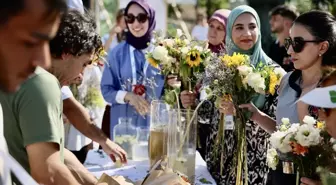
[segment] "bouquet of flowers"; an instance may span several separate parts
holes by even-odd
[[[223,98],[233,102],[236,110],[235,131],[237,134],[238,147],[236,148],[237,152],[235,159],[237,168],[237,178],[236,183],[241,182],[242,174],[242,161],[246,161],[246,149],[245,129],[247,120],[250,118],[249,112],[239,109],[238,105],[248,103],[252,101],[258,107],[263,105],[265,101],[265,94],[274,94],[276,87],[279,83],[284,73],[282,69],[267,65],[259,64],[255,67],[250,63],[249,56],[235,53],[231,56],[227,55],[217,56],[213,57],[205,68],[206,75],[203,81],[203,87],[205,88],[208,95],[216,98],[216,107]],[[218,154],[224,146],[224,130],[225,126],[224,115],[222,114],[215,146],[215,150],[217,154],[213,155],[214,158],[219,158]],[[245,182],[247,185],[247,178],[245,178]],[[245,163],[244,168],[248,168]],[[222,165],[221,166],[221,172],[222,170]]]
[[[193,41],[188,40],[181,30],[177,29],[175,33],[172,32],[173,38],[165,38],[161,36],[160,32],[156,32],[154,41],[156,42],[152,43],[154,47],[153,51],[147,53],[146,56],[147,59],[152,66],[160,69],[161,73],[166,76],[173,75],[177,76],[182,82],[182,86],[183,90],[187,90],[192,91],[197,83],[197,75],[202,74],[204,71],[206,64],[210,58],[211,53],[209,49],[207,49],[207,45],[205,42]],[[181,89],[181,85],[173,88],[165,87],[165,100],[168,104],[172,105],[178,102],[178,98],[176,96]]]
[[[282,123],[278,131],[272,134],[270,138],[270,141],[272,148],[267,151],[267,163],[270,168],[275,169],[280,159],[284,161],[290,161],[297,167],[298,175],[314,179],[318,179],[316,171],[318,167],[327,167],[335,159],[336,143],[326,131],[323,122],[317,122],[313,117],[307,116],[303,119],[303,124],[296,123],[291,125],[289,118],[283,118]]]

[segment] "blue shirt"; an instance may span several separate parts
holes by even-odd
[[[145,54],[140,50],[135,49],[125,41],[124,41],[108,52],[108,62],[104,70],[101,82],[101,89],[104,99],[109,103],[111,103],[111,135],[113,139],[113,129],[115,125],[117,125],[120,117],[130,117],[135,127],[144,126],[149,126],[149,116],[140,116],[137,112],[131,105],[125,103],[123,99],[126,92],[132,92],[132,81],[133,77],[132,72],[131,51],[134,52],[137,84],[144,84],[146,88],[146,98],[149,103],[153,99],[160,99],[163,93],[164,81],[164,76],[161,75],[159,70],[149,65],[145,58]],[[155,88],[147,83],[144,83],[145,79],[154,79],[151,81],[156,83]]]

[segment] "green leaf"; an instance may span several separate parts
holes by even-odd
[[[203,178],[199,180],[202,184],[211,184],[213,183],[204,178]]]
[[[336,91],[335,90],[331,90],[330,92],[329,90],[329,93],[331,100],[332,103],[336,103]]]

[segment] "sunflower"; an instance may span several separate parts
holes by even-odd
[[[201,58],[200,53],[198,50],[194,49],[188,52],[186,61],[187,63],[190,67],[194,67],[195,65],[195,67],[199,66],[201,62]]]
[[[146,59],[148,60],[148,61],[151,66],[153,66],[153,67],[158,69],[159,68],[159,64],[154,58],[150,57]]]

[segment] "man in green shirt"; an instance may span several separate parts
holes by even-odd
[[[84,68],[92,62],[95,57],[98,50],[102,45],[99,35],[95,31],[96,26],[93,19],[76,11],[70,11],[63,15],[60,26],[55,38],[50,41],[49,47],[42,48],[51,51],[51,67],[49,72],[39,67],[35,71],[33,75],[23,84],[18,92],[11,95],[0,93],[0,102],[3,107],[3,111],[6,116],[4,119],[4,131],[10,153],[32,176],[39,184],[96,184],[98,180],[91,174],[90,174],[74,155],[63,147],[63,128],[62,113],[61,86],[66,84],[73,79],[80,75]],[[20,183],[14,179],[14,183]]]

